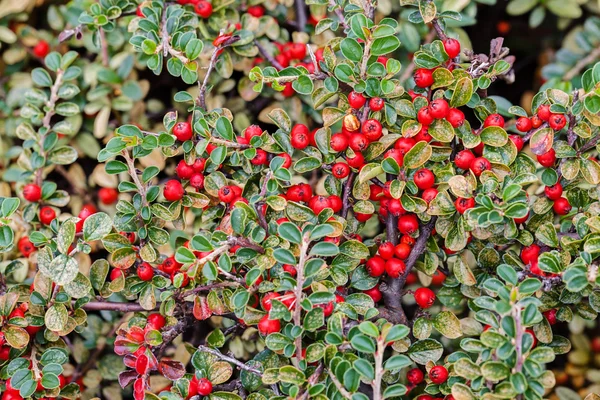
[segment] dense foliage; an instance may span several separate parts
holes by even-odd
[[[577,50],[563,49],[542,72],[548,80],[534,97],[519,106],[487,93],[500,81],[519,84],[514,58],[501,37],[491,41],[489,49],[473,49],[463,27],[475,24],[478,10],[491,2],[332,0],[244,2],[212,0],[136,3],[130,0],[75,1],[46,8],[48,30],[26,24],[33,4],[2,0],[0,15],[2,54],[0,232],[0,388],[2,400],[63,398],[210,399],[527,399],[600,399],[598,370],[589,369],[587,387],[555,373],[547,366],[568,361],[584,372],[600,342],[576,335],[573,347],[568,333],[594,326],[600,307],[600,62],[600,22],[591,16],[575,34]],[[548,12],[560,15],[563,28],[595,5],[580,1],[510,1],[506,12],[515,16],[530,12],[529,25],[539,26]]]

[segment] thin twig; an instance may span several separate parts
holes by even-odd
[[[205,98],[208,82],[213,69],[215,68],[218,57],[224,48],[229,46],[234,43],[240,40],[239,36],[235,35],[230,37],[214,49],[212,54],[206,74],[202,83],[200,87],[198,96],[196,102],[196,104],[206,110],[206,105]]]
[[[586,66],[591,64],[595,61],[600,58],[600,47],[598,47],[593,50],[586,56],[578,61],[571,69],[564,74],[562,80],[565,81],[569,81],[579,74],[581,70],[585,68]]]
[[[298,327],[302,327],[301,314],[302,308],[301,304],[303,292],[304,278],[304,268],[307,258],[308,247],[310,243],[310,240],[307,234],[303,236],[300,248],[299,261],[296,270],[297,270],[296,285],[294,292],[295,298],[295,302],[293,316],[294,325]],[[296,360],[299,361],[302,357],[302,335],[298,335],[295,340],[296,350]]]
[[[351,171],[345,183],[343,192],[342,197],[342,206],[341,217],[345,219],[346,218],[351,205],[350,200],[352,196],[352,190],[356,174],[354,171]]]
[[[127,163],[129,171],[128,171],[134,182],[137,188],[142,199],[143,205],[147,207],[149,205],[146,196],[146,186],[142,184],[138,176],[137,170],[135,166],[133,158],[130,156],[129,151],[126,149],[121,152]]]
[[[199,351],[205,352],[213,355],[224,361],[229,362],[239,367],[239,368],[255,374],[262,377],[262,372],[257,369],[242,363],[236,359],[225,355],[220,352],[209,347],[200,345],[198,348]]]
[[[103,67],[108,67],[109,65],[108,41],[107,41],[104,29],[100,27],[98,31],[99,35],[101,49],[102,63]]]
[[[348,392],[337,378],[329,368],[327,371],[330,378],[344,399],[351,399],[352,395]]]
[[[278,70],[281,70],[285,68],[263,47],[257,39],[256,40],[255,38],[254,43],[258,49],[258,50],[262,57],[268,61],[272,66]]]
[[[307,19],[306,14],[306,7],[305,0],[295,0],[296,12],[296,18],[298,26],[299,27],[297,27],[300,32],[304,32],[305,30],[306,23]]]
[[[346,31],[349,27],[345,19],[342,8],[336,4],[335,0],[329,0],[329,3],[330,7],[334,8],[334,11],[339,20],[340,23],[343,27]]]

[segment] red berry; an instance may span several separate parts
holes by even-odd
[[[264,7],[260,5],[255,5],[257,6],[251,6],[247,8],[247,13],[257,18],[258,18],[262,17],[265,13],[265,11]]]
[[[234,192],[231,186],[224,186],[219,189],[218,194],[220,201],[227,203],[229,203],[236,197]]]
[[[424,375],[422,371],[418,368],[413,368],[407,372],[407,379],[411,384],[416,385],[420,384],[424,379]]]
[[[539,128],[542,124],[543,122],[539,116],[535,115],[530,118],[530,119],[533,128]]]
[[[408,258],[411,252],[411,246],[405,243],[399,243],[399,244],[395,246],[394,253],[395,256],[402,260],[404,260]]]
[[[288,273],[293,277],[295,277],[297,275],[297,271],[295,267],[293,265],[285,264],[282,267],[283,271]]]
[[[261,303],[262,309],[268,312],[271,310],[272,306],[272,300],[280,297],[278,293],[274,292],[270,292],[263,296],[263,297],[260,303]]]
[[[360,169],[364,164],[365,160],[364,161],[364,156],[360,153],[355,153],[354,157],[347,156],[346,160],[351,167]]]
[[[432,382],[433,383],[438,385],[444,383],[448,378],[448,373],[447,369],[443,366],[437,365],[439,366],[435,366],[429,370],[429,377]]]
[[[42,58],[46,57],[46,55],[48,55],[50,51],[50,47],[49,43],[44,40],[40,40],[33,48],[32,50],[35,56]]]
[[[399,216],[405,213],[406,212],[402,205],[401,201],[398,199],[390,199],[387,204],[387,208],[390,214],[394,215],[395,216]]]
[[[522,247],[520,257],[524,264],[530,264],[537,263],[540,251],[540,247],[535,244],[531,244],[533,245]]]
[[[551,115],[550,106],[551,105],[544,104],[539,106],[537,112],[537,116],[543,121],[548,121]]]
[[[158,330],[162,329],[165,325],[166,324],[166,320],[164,316],[159,313],[153,313],[148,316],[147,321],[148,325],[157,330]]]
[[[251,138],[257,136],[261,136],[263,131],[262,130],[258,125],[251,125],[245,129],[244,133],[244,137],[250,142]]]
[[[413,178],[415,183],[418,188],[422,190],[427,189],[433,187],[435,180],[435,176],[429,169],[423,168],[416,172]]]
[[[505,123],[503,117],[499,114],[490,114],[485,120],[483,126],[486,127],[494,126],[503,128]]]
[[[600,353],[600,338],[598,335],[591,340],[591,348],[594,353]]]
[[[332,302],[330,302],[325,304],[321,303],[322,304],[317,304],[316,307],[319,307],[323,309],[324,311],[324,316],[326,317],[330,316],[333,312],[334,308],[334,303]]]
[[[478,157],[473,160],[470,166],[471,171],[477,176],[480,176],[483,172],[487,170],[491,170],[491,165],[490,163],[486,158],[482,157]]]
[[[457,128],[461,126],[463,123],[465,119],[464,113],[460,110],[456,108],[451,108],[448,112],[446,118],[446,120],[454,127],[452,128]]]
[[[517,152],[520,152],[524,146],[524,142],[522,137],[518,135],[514,134],[510,135],[509,134],[509,138],[513,143],[517,149]]]
[[[410,236],[405,234],[405,235],[402,236],[400,240],[400,243],[404,243],[407,244],[412,247],[415,243],[415,239]]]
[[[444,99],[440,98],[439,99],[433,100],[429,106],[431,116],[436,119],[441,119],[446,117],[450,109],[448,102]]]
[[[183,187],[178,180],[169,180],[165,185],[163,191],[164,196],[167,201],[176,201],[181,200],[185,192]]]
[[[116,189],[112,188],[102,188],[98,191],[98,195],[101,202],[106,205],[115,204],[113,203],[117,202],[119,193]]]
[[[291,143],[294,148],[301,150],[305,148],[309,145],[309,131],[307,126],[303,124],[295,124],[291,131]]]
[[[367,137],[363,134],[359,133],[354,133],[350,135],[349,144],[350,148],[356,152],[361,152],[366,149],[369,143],[369,141]]]
[[[366,102],[366,98],[362,95],[364,94],[355,91],[351,91],[348,96],[348,101],[350,106],[354,109],[359,109],[363,107]]]
[[[434,122],[434,118],[431,113],[429,107],[423,107],[418,111],[417,115],[417,119],[420,124],[427,126]]]
[[[282,153],[277,156],[284,158],[284,161],[282,165],[283,168],[289,168],[292,164],[292,160],[291,156],[287,153]]]
[[[460,53],[461,46],[459,41],[455,39],[451,38],[448,38],[443,41],[443,45],[446,52],[451,59],[457,57]]]
[[[200,173],[204,171],[206,163],[206,159],[204,158],[197,158],[194,162],[192,166],[194,172]]]
[[[201,0],[196,3],[194,7],[194,11],[201,17],[205,19],[210,17],[212,15],[213,9],[212,5],[207,1],[203,0]]]
[[[113,281],[120,278],[120,277],[124,277],[124,275],[123,271],[117,268],[116,268],[112,270],[111,271],[110,276],[110,280]]]
[[[341,133],[337,133],[331,136],[330,145],[333,150],[337,152],[345,151],[347,149],[348,145],[348,140],[347,136]]]
[[[258,324],[258,329],[261,335],[268,335],[272,333],[279,332],[281,328],[281,325],[280,320],[276,319],[274,320],[270,320],[266,314],[264,317],[262,317]]]
[[[335,163],[332,167],[332,175],[337,178],[339,179],[343,179],[347,177],[349,175],[350,171],[348,164],[341,162],[337,162],[339,163]]]
[[[307,49],[306,50],[306,45],[302,43],[290,43],[288,47],[288,54],[291,60],[301,60],[305,58]]]
[[[463,150],[459,152],[456,155],[454,162],[457,167],[464,170],[468,169],[471,165],[474,159],[475,159],[475,155],[469,150]]]
[[[430,308],[434,303],[436,298],[435,293],[431,289],[427,288],[420,288],[415,291],[414,295],[416,303],[422,308],[425,309]]]
[[[368,119],[362,126],[361,131],[370,142],[376,141],[381,138],[382,134],[382,124],[378,120],[374,119]]]
[[[388,275],[393,278],[397,278],[405,272],[406,268],[404,262],[398,259],[394,258],[393,258],[385,262],[385,270]]]
[[[553,208],[554,212],[558,215],[566,215],[571,211],[572,207],[569,202],[566,198],[560,197],[554,201]]]
[[[379,284],[376,285],[376,286],[370,289],[363,291],[364,294],[366,294],[373,299],[374,302],[377,303],[383,298],[382,294],[379,288]]]
[[[203,188],[204,186],[204,175],[200,173],[194,173],[190,179],[190,186],[198,190]]]
[[[23,189],[23,196],[27,201],[32,202],[38,202],[41,198],[42,192],[40,186],[39,186],[35,184],[32,183],[25,185]]]
[[[460,197],[456,199],[455,203],[455,207],[458,213],[460,214],[464,214],[467,210],[472,208],[475,207],[475,199],[473,198],[462,198]]]
[[[154,273],[153,269],[149,263],[145,262],[143,262],[138,266],[137,270],[137,274],[139,278],[143,281],[149,281],[153,278],[154,274]]]
[[[433,71],[429,69],[421,68],[420,68],[415,71],[414,78],[416,86],[420,87],[421,88],[426,88],[430,86],[434,83],[433,75]]]
[[[186,141],[191,139],[193,135],[192,130],[191,124],[187,122],[178,122],[173,128],[173,133],[179,141]]]
[[[315,214],[319,214],[322,211],[327,208],[331,208],[331,205],[328,198],[323,196],[314,196],[309,202],[309,206],[313,211]]]
[[[416,140],[413,138],[406,138],[402,137],[395,142],[394,148],[400,151],[400,153],[404,155],[405,154],[416,144]]]
[[[533,125],[530,119],[526,117],[521,117],[517,119],[516,124],[516,128],[521,132],[527,132],[533,128]]]
[[[537,160],[541,165],[545,167],[549,167],[553,166],[556,161],[556,154],[554,149],[550,149],[549,151],[543,154],[539,155],[537,155]]]
[[[17,246],[22,255],[26,257],[30,257],[28,256],[35,251],[35,247],[31,241],[30,242],[29,237],[25,236],[21,238],[20,238],[18,242],[18,246]]]
[[[394,245],[390,242],[386,242],[381,244],[378,248],[378,252],[380,256],[386,260],[393,258],[394,254]]]
[[[552,309],[543,313],[550,325],[555,325],[557,322],[556,313],[557,315],[557,311],[556,309]]]
[[[550,127],[555,131],[559,131],[565,127],[567,121],[566,118],[563,114],[556,114],[552,113],[549,118],[548,122]]]
[[[547,197],[551,200],[556,200],[562,196],[563,190],[562,185],[559,183],[554,184],[556,185],[550,186],[546,186],[544,190]]]
[[[422,126],[421,130],[414,136],[414,140],[417,142],[424,141],[430,143],[433,139],[433,138],[428,132],[428,127],[426,126]]]
[[[401,233],[406,235],[414,233],[418,230],[418,219],[415,214],[405,214],[400,217],[398,221],[398,228]]]
[[[384,159],[390,158],[394,159],[399,166],[403,166],[404,157],[403,153],[399,150],[394,148],[389,150],[384,153]]]
[[[207,396],[212,392],[213,388],[213,386],[211,382],[206,378],[201,378],[198,380],[197,387],[197,393],[202,396]]]
[[[385,104],[384,100],[379,97],[374,97],[369,100],[369,108],[373,111],[378,111],[382,110],[385,105]]]
[[[368,260],[366,263],[366,269],[370,276],[374,277],[378,277],[382,275],[384,273],[385,269],[385,260],[381,257],[376,255]]]
[[[53,208],[48,206],[45,206],[40,209],[39,216],[40,222],[45,225],[49,225],[56,217],[56,213],[54,209]]]
[[[264,165],[268,163],[268,159],[267,154],[264,150],[260,149],[256,149],[256,155],[250,160],[251,164],[256,165]]]

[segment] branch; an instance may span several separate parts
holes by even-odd
[[[229,362],[239,367],[239,368],[255,374],[262,378],[262,372],[259,370],[242,363],[236,359],[225,355],[220,352],[209,347],[200,345],[197,349],[203,352],[206,352],[215,356],[222,360]]]
[[[372,383],[373,393],[373,400],[382,400],[381,385],[381,381],[384,373],[383,366],[383,358],[385,350],[386,344],[381,335],[377,340],[377,349],[375,353],[374,359],[375,363],[375,377]]]
[[[330,378],[344,399],[351,399],[352,395],[345,389],[341,383],[337,378],[331,371],[332,370],[328,369],[328,374]]]
[[[206,105],[205,98],[208,82],[213,69],[214,69],[219,55],[223,49],[240,40],[239,36],[235,35],[226,40],[214,49],[211,57],[207,72],[202,83],[200,87],[198,97],[195,103],[204,109],[206,109]],[[200,85],[200,82],[197,83]]]
[[[256,38],[253,43],[256,45],[261,56],[271,63],[272,66],[278,70],[281,70],[285,68],[270,54],[267,51],[259,42]]]
[[[105,68],[109,66],[109,62],[108,43],[106,37],[105,32],[103,28],[99,28],[99,36],[101,48],[102,64]]]
[[[294,325],[298,327],[302,327],[301,314],[302,308],[300,303],[301,303],[303,293],[304,277],[304,266],[307,260],[307,253],[310,240],[307,233],[302,237],[302,244],[301,242],[299,261],[296,270],[297,270],[296,285],[294,292],[295,298],[295,306],[293,316]],[[299,361],[302,357],[302,335],[300,335],[295,339],[296,351],[296,360]]]
[[[588,65],[600,58],[600,47],[598,47],[593,50],[585,57],[581,59],[568,71],[563,75],[563,81],[569,81],[575,77],[583,69]]]
[[[341,214],[342,218],[346,219],[350,206],[350,201],[352,189],[356,175],[354,171],[351,171],[345,183],[343,192],[342,197],[342,202],[343,204]]]
[[[336,4],[335,0],[329,0],[329,3],[330,7],[334,8],[334,11],[340,22],[346,31],[349,27],[346,21],[341,7],[340,7]]]
[[[296,12],[296,18],[298,26],[299,27],[297,27],[300,32],[304,32],[305,30],[306,23],[307,19],[306,14],[305,4],[305,0],[295,0]]]
[[[153,310],[148,310],[144,309],[141,305],[136,303],[118,302],[93,301],[85,304],[81,308],[88,311],[108,311],[131,312],[138,312],[155,311],[160,308],[160,302]],[[76,304],[73,300],[72,305]]]
[[[134,161],[131,157],[128,150],[126,149],[121,152],[127,163],[129,171],[129,174],[132,178],[135,184],[138,189],[139,193],[142,198],[143,205],[147,207],[148,206],[148,202],[146,198],[146,187],[140,182],[138,175],[136,167],[135,169]]]
[[[435,17],[432,21],[432,24],[440,40],[444,41],[445,40],[448,38],[443,29],[438,19],[436,18]]]

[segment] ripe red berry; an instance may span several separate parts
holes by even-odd
[[[530,119],[526,117],[521,117],[517,119],[516,124],[516,128],[521,132],[527,132],[533,128],[533,125]]]
[[[45,225],[49,225],[56,217],[56,213],[54,209],[53,208],[48,206],[45,206],[40,209],[39,216],[40,222]]]
[[[387,204],[387,208],[390,214],[397,216],[404,214],[406,212],[402,205],[401,201],[398,199],[390,199]]]
[[[194,7],[194,11],[201,17],[205,19],[210,17],[212,15],[213,9],[212,5],[207,1],[203,0],[201,0],[196,3]]]
[[[385,105],[385,104],[384,100],[379,97],[374,97],[369,100],[369,108],[373,111],[378,111],[382,110]]]
[[[112,188],[102,188],[98,191],[98,195],[101,202],[106,205],[114,204],[118,199],[118,195],[119,193],[116,189]]]
[[[554,149],[550,149],[549,151],[543,154],[539,155],[537,155],[537,160],[541,165],[545,167],[549,167],[553,166],[556,161],[556,154]]]
[[[491,165],[490,163],[486,158],[482,157],[478,157],[473,160],[470,166],[471,171],[477,176],[480,176],[483,172],[487,170],[491,170]]]
[[[348,140],[347,136],[342,133],[337,133],[331,136],[330,145],[333,150],[337,152],[345,151],[347,149],[348,145]]]
[[[23,196],[27,201],[32,202],[38,202],[41,198],[42,192],[40,186],[39,186],[35,184],[32,183],[25,185],[23,189]]]
[[[406,138],[402,137],[395,142],[394,149],[395,149],[399,150],[401,154],[405,154],[416,144],[416,140],[413,138]]]
[[[456,199],[455,203],[455,207],[457,211],[459,214],[463,214],[469,209],[474,207],[475,205],[475,199],[473,198],[462,198],[460,197]]]
[[[416,86],[420,87],[421,88],[426,88],[430,86],[434,83],[433,75],[433,71],[429,69],[421,68],[420,68],[415,71],[414,78]]]
[[[309,206],[313,211],[316,214],[318,214],[323,210],[327,208],[331,208],[331,205],[328,198],[323,196],[314,196],[309,202]]]
[[[164,316],[159,313],[153,313],[148,316],[147,321],[148,325],[157,330],[158,330],[162,329],[165,325],[166,324],[166,320]]]
[[[251,164],[256,165],[264,165],[268,163],[268,158],[267,154],[264,150],[260,149],[256,149],[256,155],[250,160]]]
[[[258,329],[261,335],[268,335],[272,333],[279,332],[281,328],[280,320],[276,319],[270,320],[268,315],[264,315],[266,316],[262,317],[258,324]]]
[[[192,166],[194,172],[200,173],[204,171],[206,163],[206,159],[204,158],[197,158],[194,162]]]
[[[163,191],[164,196],[167,201],[176,201],[181,200],[185,192],[183,187],[178,180],[169,180],[165,185]]]
[[[117,268],[115,268],[111,270],[110,275],[110,280],[113,281],[121,277],[124,277],[124,275],[123,271]]]
[[[381,244],[378,248],[378,252],[381,257],[386,260],[393,258],[394,254],[394,245],[390,242],[386,242]]]
[[[186,122],[177,122],[173,128],[173,133],[179,141],[186,141],[191,139],[193,135],[192,132],[192,128],[190,123]]]
[[[395,160],[398,165],[401,166],[403,165],[404,157],[403,153],[399,150],[394,148],[389,150],[384,153],[384,159],[390,158]]]
[[[404,260],[408,258],[411,252],[411,246],[405,243],[400,243],[394,247],[394,255],[398,258],[402,260]]]
[[[393,258],[385,262],[385,270],[388,275],[393,278],[397,278],[405,272],[406,268],[404,262],[398,259],[394,258]]]
[[[572,207],[569,202],[566,198],[560,197],[554,201],[553,208],[554,212],[558,215],[566,215],[571,211]]]
[[[363,107],[366,102],[366,98],[362,95],[364,94],[355,91],[351,91],[348,96],[348,101],[350,106],[354,109],[359,109]]]
[[[486,127],[494,126],[503,128],[505,123],[504,118],[499,114],[490,114],[485,120],[483,126]]]
[[[366,269],[370,276],[374,277],[378,277],[382,275],[384,273],[385,269],[385,260],[381,257],[376,255],[368,260],[366,263]]]
[[[400,217],[398,221],[398,228],[401,233],[407,235],[414,233],[418,230],[418,217],[414,214],[405,214]]]
[[[307,126],[303,124],[295,124],[291,131],[291,143],[294,148],[301,150],[305,148],[309,145],[309,131]]]
[[[444,366],[438,365],[439,366],[435,366],[429,370],[429,377],[432,382],[433,383],[438,385],[444,383],[448,378],[448,372],[446,368]]]
[[[194,173],[190,179],[190,186],[191,186],[196,189],[202,189],[204,186],[204,175],[200,173]]]
[[[469,150],[463,150],[459,152],[456,155],[454,162],[457,167],[464,170],[468,169],[471,165],[474,159],[475,159],[475,155]]]
[[[262,17],[265,13],[265,11],[264,7],[260,5],[255,5],[257,6],[251,6],[247,8],[247,13],[257,18],[258,18]]]
[[[543,122],[539,116],[535,115],[531,117],[530,116],[530,120],[533,128],[539,128],[542,124]]]
[[[556,114],[552,113],[549,118],[548,122],[550,127],[555,131],[559,131],[565,127],[567,121],[566,118],[563,114]]]
[[[376,286],[370,289],[364,291],[362,292],[372,298],[375,303],[378,303],[382,298],[383,297],[381,292],[379,288],[379,284],[376,285]]]
[[[557,315],[557,309],[552,309],[543,313],[543,314],[546,318],[548,321],[550,325],[555,325],[557,322],[556,313]]]
[[[461,46],[459,41],[453,38],[448,38],[443,41],[443,43],[444,49],[448,55],[450,59],[457,57],[460,53]]]
[[[424,379],[424,373],[418,368],[413,368],[407,372],[407,379],[411,384],[416,385],[420,384]]]
[[[540,247],[535,244],[531,244],[533,245],[522,247],[520,257],[524,264],[530,264],[537,263],[540,251]]]
[[[349,165],[343,162],[337,162],[339,163],[335,163],[332,167],[332,175],[337,178],[339,179],[343,179],[347,177],[349,175],[350,171]]]
[[[447,116],[450,109],[448,102],[442,98],[438,98],[440,99],[433,100],[429,106],[431,116],[436,119],[441,119]]]
[[[382,124],[378,120],[374,119],[368,119],[362,126],[361,131],[370,142],[376,141],[381,138],[382,134]]]
[[[543,121],[548,121],[550,117],[551,113],[550,109],[550,105],[544,104],[539,106],[537,112],[537,116]]]
[[[431,113],[429,107],[423,107],[418,111],[417,115],[417,119],[420,124],[427,126],[434,122],[434,118]]]
[[[454,127],[452,128],[457,128],[461,126],[464,122],[465,118],[464,113],[460,110],[456,108],[451,108],[448,112],[446,118],[446,120]]]
[[[349,165],[350,166],[354,168],[360,169],[364,164],[365,160],[363,155],[361,154],[363,153],[355,153],[354,157],[347,156],[346,160]]]
[[[291,60],[301,60],[305,58],[306,56],[306,45],[302,43],[290,43],[288,46],[288,54]]]
[[[236,197],[234,192],[231,186],[224,186],[219,189],[218,194],[220,201],[227,203],[229,203]]]
[[[600,336],[595,336],[591,341],[591,348],[594,353],[600,353]]]
[[[349,144],[350,148],[356,152],[361,152],[366,149],[369,143],[369,141],[367,137],[363,134],[359,133],[354,133],[350,135]]]
[[[197,387],[197,393],[202,396],[208,396],[211,392],[212,394],[213,387],[212,383],[206,378],[201,378],[198,380]]]
[[[17,246],[22,255],[26,257],[30,257],[28,256],[35,251],[35,247],[28,237],[26,236],[25,236],[20,238],[18,242],[18,246]]]
[[[416,185],[419,189],[424,190],[433,187],[435,180],[435,176],[429,169],[423,168],[416,171],[416,172],[413,178]]]
[[[244,137],[250,142],[251,138],[257,136],[261,136],[263,131],[262,130],[258,125],[251,125],[245,129],[244,133]]]
[[[428,128],[427,126],[423,126],[419,132],[414,136],[414,140],[417,142],[424,141],[430,143],[433,139],[433,138],[428,132]]]
[[[524,142],[522,137],[518,135],[514,134],[510,135],[509,136],[510,141],[511,140],[517,149],[517,152],[520,152],[522,149],[524,145]]]
[[[422,308],[425,309],[430,308],[434,303],[436,298],[435,293],[431,289],[427,288],[420,288],[415,291],[414,295],[416,303]]]
[[[152,267],[149,263],[145,262],[143,262],[138,266],[137,270],[137,274],[139,278],[143,281],[149,281],[153,278],[154,274],[154,271]]]
[[[49,43],[44,40],[40,40],[33,48],[32,50],[35,56],[42,58],[46,57],[49,53],[50,51],[50,47]]]
[[[561,197],[563,192],[563,188],[561,184],[559,183],[554,184],[556,185],[550,186],[546,186],[544,190],[546,195],[549,199],[554,201]]]

